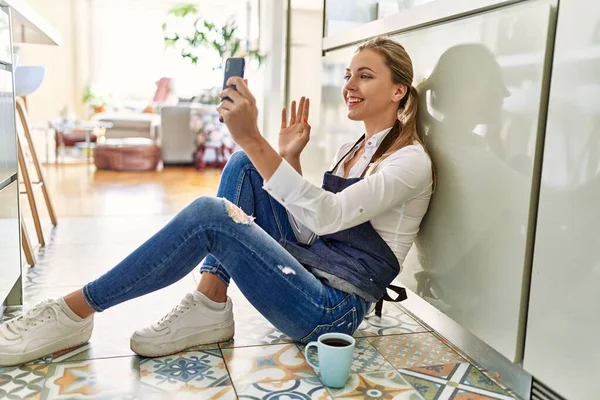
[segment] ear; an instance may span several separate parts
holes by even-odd
[[[392,97],[392,101],[397,102],[399,102],[404,98],[408,91],[408,87],[403,84],[399,84],[401,85],[396,85],[396,89]]]

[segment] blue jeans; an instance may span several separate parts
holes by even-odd
[[[235,152],[223,172],[217,197],[202,197],[194,201],[174,217],[169,223],[112,269],[96,280],[87,284],[83,290],[85,299],[94,310],[99,312],[118,304],[163,288],[181,279],[194,269],[206,257],[202,271],[215,274],[227,284],[231,277],[249,302],[274,326],[295,340],[306,342],[316,339],[320,334],[331,332],[354,333],[366,313],[367,303],[361,297],[332,288],[309,272],[278,243],[280,238],[290,239],[294,237],[285,209],[262,189],[262,178],[243,152]],[[237,218],[231,211],[232,203],[237,204],[245,213],[254,217],[255,221]]]

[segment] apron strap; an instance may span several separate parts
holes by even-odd
[[[399,295],[395,299],[389,296],[386,291],[384,296],[378,301],[375,308],[375,312],[376,316],[381,317],[382,313],[383,303],[384,301],[399,302],[403,301],[407,299],[407,294],[405,288],[393,285],[390,284],[387,289],[389,289]]]
[[[369,163],[362,173],[360,178],[364,178],[369,166],[379,159],[388,149],[396,138],[396,134],[393,134],[398,132],[400,123],[399,120],[396,120],[395,124],[390,130],[372,157]],[[342,157],[338,161],[335,165],[328,173],[333,173],[346,158],[365,138],[365,134],[363,134],[346,154]]]
[[[329,173],[333,173],[345,159],[359,144],[365,137],[364,133],[344,156],[340,158],[340,159],[336,164],[331,170],[332,171],[328,171]]]

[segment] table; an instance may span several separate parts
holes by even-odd
[[[99,136],[103,135],[105,130],[113,127],[113,122],[97,121],[75,121],[55,120],[49,122],[50,128],[54,130],[55,135],[55,163],[58,163],[59,155],[59,149],[64,155],[65,143],[65,136],[69,135],[72,141],[76,143],[85,143],[87,162],[89,165],[91,162],[92,133],[97,132]]]

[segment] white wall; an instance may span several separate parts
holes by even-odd
[[[40,123],[59,115],[61,109],[66,106],[78,112],[82,111],[79,102],[82,89],[78,78],[82,72],[76,65],[77,55],[75,40],[78,27],[75,23],[73,4],[81,0],[28,0],[29,4],[61,34],[63,41],[62,47],[30,44],[21,44],[18,51],[20,55],[19,65],[42,65],[46,67],[46,77],[40,88],[28,98],[28,104],[30,116],[33,123]]]
[[[299,100],[302,95],[309,98],[311,102],[309,121],[312,127],[311,139],[301,158],[304,176],[315,183],[320,183],[323,171],[322,167],[324,155],[317,143],[327,134],[321,130],[321,104],[322,46],[323,2],[314,1],[310,2],[293,1],[291,13],[291,41],[290,45],[289,84],[288,91],[289,101]]]

